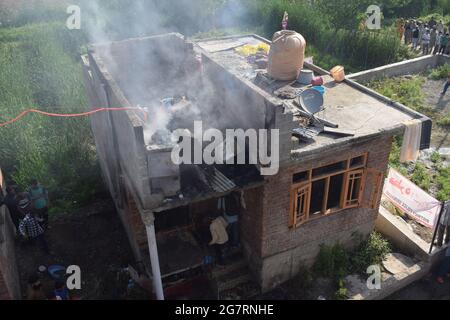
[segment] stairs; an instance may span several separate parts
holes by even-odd
[[[219,300],[237,300],[248,299],[260,293],[258,286],[253,280],[246,261],[242,255],[238,255],[229,260],[232,260],[224,266],[216,266],[212,271],[210,275],[210,280]]]

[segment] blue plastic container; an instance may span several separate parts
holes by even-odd
[[[325,91],[325,87],[321,86],[314,86],[311,88],[317,91],[323,95],[324,95]]]

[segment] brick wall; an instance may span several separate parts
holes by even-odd
[[[261,219],[263,211],[262,208],[262,200],[261,196],[263,192],[263,187],[259,187],[254,189],[245,190],[244,197],[246,205],[246,209],[242,213],[240,220],[240,226],[241,242],[250,267],[254,274],[259,276],[261,268],[260,261],[262,245],[261,241],[263,228]]]
[[[338,242],[348,246],[352,245],[352,234],[356,232],[366,235],[372,231],[378,212],[379,198],[376,210],[366,209],[352,209],[346,210],[308,222],[298,228],[289,228],[290,193],[293,174],[313,168],[324,166],[356,156],[368,151],[368,167],[384,172],[387,171],[388,159],[392,144],[392,137],[388,136],[364,143],[343,148],[339,154],[333,153],[321,153],[319,158],[282,168],[278,175],[267,178],[262,196],[263,202],[261,253],[259,277],[264,290],[270,289],[296,275],[301,265],[312,265],[322,243],[331,244]],[[365,199],[370,195],[365,191]]]
[[[20,299],[21,297],[20,283],[16,261],[15,250],[15,228],[12,222],[5,206],[1,206],[0,209],[0,300],[13,299]]]

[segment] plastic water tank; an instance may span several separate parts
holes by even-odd
[[[270,50],[269,57],[268,72],[271,77],[278,80],[282,80],[286,81],[295,80],[298,78],[299,74],[303,67],[305,57],[306,41],[302,35],[294,31],[282,30],[274,34]]]

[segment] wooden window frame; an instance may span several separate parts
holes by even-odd
[[[296,188],[291,190],[291,210],[292,214],[290,216],[291,218],[290,225],[296,227],[300,225],[309,220],[310,203],[311,185],[306,183],[303,187]],[[303,192],[304,198],[303,209],[304,207],[303,213],[300,217],[297,215],[298,201],[299,192]]]
[[[361,206],[364,194],[365,185],[366,169],[358,169],[349,171],[345,174],[344,187],[344,192],[342,193],[341,206],[344,209],[357,208]],[[355,184],[353,181],[358,180],[356,179],[360,180],[358,195],[357,199],[348,199],[349,195],[351,196],[353,193],[353,189]],[[356,175],[360,175],[359,177],[355,178]]]
[[[327,216],[348,209],[361,207],[363,203],[366,177],[368,169],[367,170],[368,152],[349,157],[345,160],[335,162],[337,163],[346,161],[346,168],[335,172],[315,177],[312,176],[312,171],[321,167],[316,167],[300,171],[301,172],[307,172],[307,179],[291,185],[290,201],[289,226],[296,228],[307,222]],[[312,193],[312,183],[320,180],[325,180],[324,195],[322,201],[322,207],[321,214],[311,218],[310,206]],[[331,178],[339,175],[344,175],[340,200],[339,207],[327,209]],[[357,203],[348,205],[346,201],[348,195],[349,179],[351,175],[356,173],[357,172],[362,173],[360,188]],[[307,190],[307,197],[305,207],[306,211],[303,219],[299,219],[297,213],[297,199],[298,191]],[[353,159],[363,157],[363,163],[356,166],[351,166],[351,162]]]

